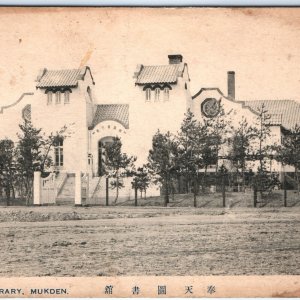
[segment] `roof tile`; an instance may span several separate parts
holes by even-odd
[[[82,80],[88,68],[89,67],[83,67],[85,68],[78,69],[56,70],[50,70],[44,69],[44,70],[41,75],[36,86],[37,88],[58,87],[73,87],[77,86],[78,82],[78,80]]]
[[[171,65],[151,66],[142,66],[141,70],[137,77],[136,84],[140,84],[163,83],[176,83],[179,75],[180,68],[182,68],[182,64],[169,64]]]
[[[300,103],[293,100],[255,100],[253,101],[242,101],[245,105],[256,111],[264,104],[267,112],[270,116],[268,123],[274,125],[281,125],[286,128],[289,129],[293,128],[296,124],[300,125]]]
[[[101,105],[97,105],[97,107],[95,115],[93,120],[92,127],[94,127],[101,122],[110,120],[115,121],[121,123],[127,130],[129,127],[129,105],[127,104],[103,104]]]

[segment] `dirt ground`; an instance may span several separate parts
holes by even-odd
[[[227,275],[300,274],[300,207],[276,208],[265,207],[261,208],[224,208],[160,207],[62,207],[55,206],[51,207],[0,207],[0,237],[1,245],[0,276],[97,276],[130,275]]]

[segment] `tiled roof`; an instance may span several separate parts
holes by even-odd
[[[253,101],[242,101],[244,105],[249,107],[256,112],[264,103],[267,113],[271,116],[267,123],[274,125],[281,125],[286,128],[289,129],[293,128],[296,124],[300,124],[300,103],[293,100],[257,100]]]
[[[110,120],[115,121],[121,123],[127,130],[129,127],[129,105],[127,104],[103,104],[101,105],[97,105],[96,113],[95,113],[92,125],[92,129],[94,127],[101,122]]]
[[[145,66],[141,65],[141,68],[139,73],[137,76],[136,84],[140,84],[141,85],[145,84],[158,83],[176,83],[179,76],[182,76],[182,73],[184,69],[184,65],[182,64],[168,64],[170,65],[152,66]]]
[[[43,69],[39,75],[38,76],[37,82],[38,82],[36,86],[37,88],[60,87],[73,87],[77,86],[78,82],[78,80],[83,80],[87,70],[90,72],[91,78],[92,76],[89,67],[86,67],[78,69],[58,70],[51,70]]]

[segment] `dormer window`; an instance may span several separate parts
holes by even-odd
[[[146,100],[147,102],[151,101],[151,89],[150,88],[146,88]]]
[[[155,101],[159,101],[160,92],[160,88],[155,88]]]
[[[164,89],[164,101],[168,101],[169,99],[169,89],[170,88],[166,87]]]
[[[56,93],[56,104],[60,104],[61,102],[61,93],[62,92],[58,91]]]
[[[64,104],[69,104],[70,102],[70,91],[66,90],[64,94]]]
[[[47,94],[47,105],[51,105],[52,103],[52,93],[53,95],[52,91],[48,91]]]

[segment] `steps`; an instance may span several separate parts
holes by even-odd
[[[67,174],[67,178],[66,178],[64,183],[60,190],[59,194],[57,196],[56,200],[56,204],[61,205],[74,205],[75,191],[75,175],[73,174]]]

